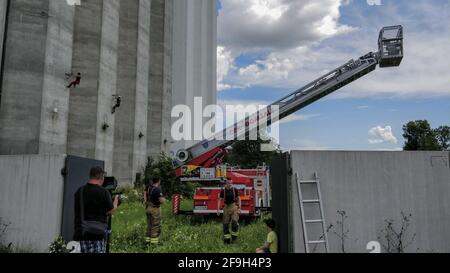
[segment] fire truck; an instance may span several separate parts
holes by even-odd
[[[254,170],[244,170],[223,164],[223,159],[227,151],[226,149],[244,136],[252,132],[256,127],[251,125],[256,121],[260,124],[270,125],[292,114],[326,96],[374,71],[378,66],[382,68],[400,66],[404,55],[403,42],[403,26],[388,26],[381,29],[378,41],[378,51],[369,53],[355,60],[351,60],[274,103],[219,133],[210,139],[206,139],[187,149],[178,150],[174,160],[177,174],[181,182],[196,182],[203,185],[195,190],[193,209],[193,214],[208,215],[222,213],[223,203],[218,204],[219,195],[224,183],[228,180],[232,181],[234,187],[239,190],[242,203],[241,213],[245,216],[258,216],[263,208],[271,207],[270,180],[270,169],[266,166],[261,167]],[[172,199],[173,214],[180,214],[180,196],[176,193]],[[227,137],[231,134],[235,137],[231,140]]]
[[[239,191],[241,202],[241,216],[252,218],[260,216],[262,211],[270,210],[271,202],[271,195],[269,181],[270,172],[268,166],[262,166],[255,169],[242,169],[223,164],[210,168],[205,168],[192,166],[188,167],[186,165],[180,179],[181,182],[194,182],[202,185],[202,187],[197,188],[195,192],[193,208],[193,214],[205,216],[215,216],[218,212],[222,214],[223,203],[219,203],[219,196],[223,185],[227,180],[231,180],[235,188]],[[176,194],[172,200],[179,200],[173,203],[174,214],[180,214],[179,205],[180,196]]]

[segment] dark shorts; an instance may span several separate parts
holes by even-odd
[[[102,241],[81,241],[80,244],[81,249],[81,253],[89,254],[98,253],[106,253],[106,241],[104,240],[100,240]]]

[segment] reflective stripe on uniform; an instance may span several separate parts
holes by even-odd
[[[224,239],[231,239],[232,237],[232,235],[230,234],[225,234],[224,237]]]
[[[237,237],[239,236],[239,231],[237,232],[233,232],[232,230],[231,234],[232,236]]]

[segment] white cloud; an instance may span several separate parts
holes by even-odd
[[[383,152],[383,151],[390,152],[396,152],[403,151],[403,148],[399,147],[395,147],[397,148],[388,149],[390,148],[375,149],[374,151],[378,151]]]
[[[447,58],[439,57],[440,52],[450,52],[450,27],[445,33],[414,33],[406,32],[405,47],[405,57],[400,67],[396,68],[379,69],[362,80],[357,81],[348,88],[339,93],[338,98],[379,96],[408,98],[415,97],[424,98],[429,97],[450,96],[450,63]],[[433,44],[433,48],[429,47]]]
[[[398,139],[394,136],[391,126],[381,127],[380,125],[369,130],[369,134],[372,138],[369,139],[369,143],[373,145],[386,143],[390,143],[394,144],[398,143]]]
[[[337,35],[354,31],[352,27],[338,23],[340,15],[339,8],[348,2],[343,0],[249,0],[245,1],[239,0],[227,0],[222,2],[222,7],[218,20],[219,45],[218,50],[218,91],[225,90],[231,88],[243,88],[258,84],[265,84],[269,86],[275,86],[277,81],[288,80],[293,70],[300,67],[305,67],[301,63],[305,58],[308,52],[308,46]],[[249,52],[269,52],[269,56],[245,67],[237,68],[233,65],[236,57]]]
[[[222,8],[218,20],[219,44],[236,51],[243,52],[261,49],[284,49],[291,48],[322,40],[326,38],[353,30],[350,26],[338,24],[339,14],[339,7],[346,1],[338,0],[249,0],[244,1],[240,0],[227,0],[222,2]]]
[[[385,22],[403,23],[405,28],[405,55],[402,65],[397,68],[380,69],[338,91],[332,98],[394,97],[399,98],[424,98],[450,96],[450,62],[441,55],[450,51],[450,25],[447,19],[450,14],[450,10],[429,1],[418,1],[417,5],[411,5],[406,9],[400,8],[393,2],[383,7],[383,19],[367,22],[363,15],[353,14],[353,18],[358,25],[358,29],[339,23],[339,8],[349,2],[336,0],[302,1],[276,0],[272,1],[247,1],[229,0],[223,2],[224,8],[219,19],[219,29],[220,43],[226,46],[232,57],[251,51],[258,51],[266,53],[256,61],[243,67],[228,70],[228,74],[222,78],[225,85],[242,87],[259,86],[274,88],[296,89],[350,60],[377,49],[377,37],[379,29]],[[344,36],[338,36],[345,33],[351,33]],[[255,10],[261,9],[258,15]]]
[[[219,91],[230,88],[231,86],[227,84],[224,83],[224,77],[228,74],[230,70],[233,66],[233,62],[234,60],[232,56],[230,51],[226,50],[227,49],[221,46],[218,46],[217,51],[217,73],[218,87],[217,87]]]

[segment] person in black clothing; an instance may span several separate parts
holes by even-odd
[[[91,169],[90,174],[90,179],[87,185],[83,186],[75,193],[75,226],[74,241],[80,242],[81,250],[82,253],[106,253],[106,232],[102,235],[90,234],[87,232],[83,232],[82,221],[93,221],[107,224],[107,217],[115,212],[118,206],[119,199],[116,195],[113,201],[111,195],[107,190],[102,187],[104,180],[105,173],[101,167],[96,167]],[[83,207],[84,216],[81,212],[81,207]]]
[[[234,188],[231,181],[227,180],[225,187],[220,193],[218,201],[218,215],[220,215],[220,206],[222,199],[224,204],[223,213],[223,224],[224,240],[225,244],[229,244],[232,242],[236,241],[239,235],[239,218],[241,206],[241,202],[238,189]],[[229,231],[231,226],[231,232]]]
[[[144,201],[146,206],[147,222],[147,227],[146,242],[152,245],[160,244],[161,226],[161,205],[167,201],[163,196],[161,189],[161,183],[160,179],[156,177],[157,178],[153,178],[152,183],[146,190],[144,194]]]
[[[67,87],[68,88],[75,87],[81,83],[81,73],[78,73],[75,78],[76,79],[72,81]]]

